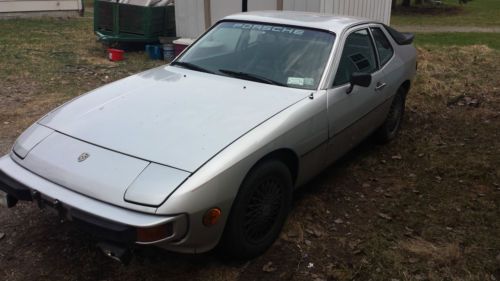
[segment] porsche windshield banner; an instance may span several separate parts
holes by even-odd
[[[286,33],[301,36],[305,33],[305,29],[298,29],[290,27],[283,26],[265,25],[260,24],[242,23],[235,23],[232,27],[234,28],[252,30],[265,31],[281,33]]]

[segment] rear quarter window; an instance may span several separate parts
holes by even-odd
[[[384,33],[380,28],[371,28],[372,34],[373,35],[377,51],[379,55],[380,63],[381,66],[384,66],[392,57],[394,53],[394,50],[391,44]]]

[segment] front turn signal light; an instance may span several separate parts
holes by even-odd
[[[220,208],[212,208],[208,210],[207,210],[203,217],[203,224],[208,227],[216,224],[222,213]]]

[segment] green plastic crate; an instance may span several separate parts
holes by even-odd
[[[146,7],[98,0],[94,0],[94,30],[99,40],[109,42],[157,42],[160,37],[175,37],[175,10],[174,6],[160,7]]]

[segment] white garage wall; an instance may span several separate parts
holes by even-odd
[[[78,11],[82,9],[81,0],[55,0],[51,1],[43,0],[0,0],[0,13],[26,12],[51,11],[69,11],[71,10]]]
[[[390,22],[390,17],[392,2],[391,0],[347,0],[333,0],[335,1],[322,0],[323,3],[321,12],[331,14],[348,15],[360,17],[367,18],[379,21],[389,24]]]
[[[324,0],[284,0],[283,7],[284,10],[300,11],[315,12],[321,12],[321,5]]]
[[[211,5],[211,23],[213,24],[219,20],[220,19],[228,15],[240,12],[242,11],[242,2],[237,0],[227,1],[229,0],[211,0],[210,7]],[[178,0],[177,2],[180,1],[184,1],[182,0]]]
[[[367,18],[383,22],[389,25],[392,0],[248,0],[248,11],[265,10],[274,10],[282,6],[283,10],[302,11],[354,16]],[[241,12],[242,4],[242,0],[176,0],[176,23],[178,37],[195,38],[202,34],[209,26],[225,16],[236,13]]]
[[[177,0],[175,6],[175,12],[176,28],[178,36],[188,38],[196,38],[200,35],[206,30],[205,23],[205,3],[208,1],[200,0]]]
[[[277,9],[277,1],[271,0],[249,0],[248,3],[248,9],[249,11],[264,10],[273,10]]]

